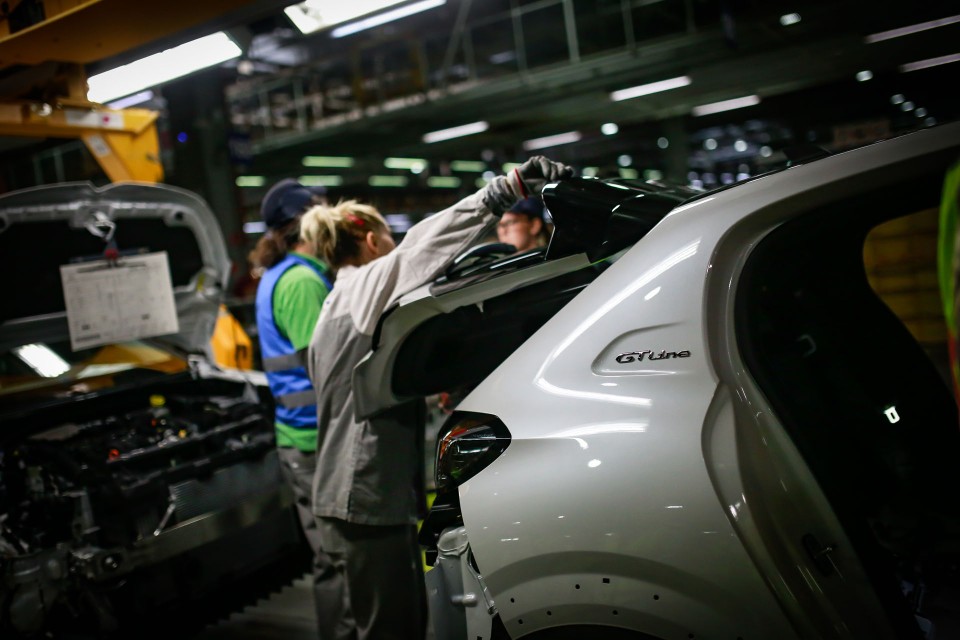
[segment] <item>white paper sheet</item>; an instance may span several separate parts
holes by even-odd
[[[106,260],[60,266],[72,349],[77,350],[100,345],[175,333],[180,331],[166,251],[122,258],[113,267]]]

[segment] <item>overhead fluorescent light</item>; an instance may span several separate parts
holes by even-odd
[[[246,234],[252,234],[265,233],[267,229],[265,221],[253,221],[251,222],[247,222],[243,224],[243,232]]]
[[[759,96],[755,95],[751,95],[738,98],[712,103],[696,106],[691,110],[692,116],[702,116],[735,109],[747,107],[759,104],[760,100]]]
[[[240,56],[242,50],[223,31],[212,34],[93,76],[88,79],[88,99],[94,102],[105,102],[132,94]]]
[[[123,109],[152,100],[156,96],[152,90],[145,90],[129,96],[107,103],[106,106],[113,109]]]
[[[525,151],[529,151],[577,142],[583,137],[579,131],[573,131],[524,141],[522,145]]]
[[[475,122],[450,128],[431,132],[424,134],[422,138],[423,142],[428,144],[459,137],[480,133],[489,129],[489,123],[484,120]]]
[[[779,20],[782,26],[790,26],[798,23],[802,20],[800,14],[796,13],[788,13],[781,16]]]
[[[621,101],[638,97],[683,87],[690,85],[692,81],[689,76],[680,76],[674,78],[632,87],[615,91],[609,94],[612,101]]]
[[[390,169],[409,170],[415,173],[420,173],[427,165],[427,160],[422,158],[389,157],[384,159],[384,166]]]
[[[284,12],[302,34],[307,34],[312,33],[322,28],[326,25],[313,14],[307,7],[308,3],[305,2],[299,5],[294,5],[284,8]]]
[[[343,185],[343,177],[338,175],[306,175],[298,177],[298,182],[303,185],[308,187],[315,186],[334,187]]]
[[[427,179],[427,186],[434,188],[458,188],[461,184],[461,180],[459,177],[451,176],[432,176]]]
[[[354,158],[350,157],[322,156],[306,156],[302,158],[302,165],[309,167],[332,168],[349,168],[354,166]]]
[[[486,162],[479,161],[453,160],[450,166],[453,171],[464,172],[472,172],[481,173],[485,171],[487,167]]]
[[[948,17],[899,28],[867,35],[864,39],[866,43],[873,43],[904,36],[960,22],[960,14]]]
[[[504,174],[509,174],[510,171],[521,166],[521,163],[508,162],[502,165],[502,170]]]
[[[632,168],[622,167],[618,169],[618,171],[621,178],[634,180],[639,178],[639,174],[638,170]]]
[[[445,0],[424,0],[350,23],[335,29],[331,32],[331,37],[338,38],[349,35],[425,11],[445,4]]]
[[[22,345],[13,349],[14,354],[39,375],[48,378],[54,378],[67,373],[70,369],[70,364],[46,345],[41,343]]]
[[[235,180],[235,186],[247,188],[262,187],[266,184],[266,180],[264,176],[258,176],[249,175],[245,176],[238,176]]]
[[[408,178],[405,176],[374,175],[369,177],[368,182],[369,185],[375,187],[405,187],[408,183]]]
[[[385,214],[384,216],[385,220],[393,233],[403,233],[413,226],[413,222],[408,214],[401,213]]]
[[[370,15],[400,4],[408,0],[354,0],[350,2],[331,2],[327,0],[308,0],[285,8],[284,12],[301,32],[306,34],[355,20],[364,16],[379,17]],[[398,19],[398,17],[391,17],[388,21]],[[426,9],[417,9],[414,13]],[[407,7],[402,7],[397,10],[407,9]],[[437,6],[445,3],[441,1]]]
[[[284,12],[301,32],[305,34],[346,22],[400,4],[406,0],[355,0],[351,2],[330,2],[326,0],[306,0],[308,1],[285,7]]]
[[[516,60],[516,53],[511,50],[507,50],[509,51],[504,51],[491,55],[488,59],[491,64],[502,64]]]
[[[960,53],[917,61],[898,66],[901,72],[909,72],[960,61]]]

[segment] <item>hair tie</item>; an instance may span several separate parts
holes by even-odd
[[[348,213],[346,217],[352,223],[357,226],[363,226],[363,220],[354,214]]]

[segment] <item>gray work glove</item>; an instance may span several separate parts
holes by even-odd
[[[557,162],[552,161],[543,156],[533,156],[515,170],[517,176],[522,182],[521,188],[526,193],[521,193],[521,197],[540,194],[546,184],[565,178],[573,177],[574,173],[573,168]]]
[[[543,156],[534,156],[512,171],[508,175],[496,178],[484,188],[482,199],[486,206],[498,216],[505,211],[518,200],[530,196],[538,196],[546,184],[560,179],[572,177],[574,173],[573,168],[558,162],[552,161]]]

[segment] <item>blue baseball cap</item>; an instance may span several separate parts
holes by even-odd
[[[506,211],[510,213],[522,214],[532,218],[543,218],[544,208],[544,204],[541,198],[537,196],[532,196],[518,200]]]
[[[300,215],[311,205],[315,203],[315,197],[326,195],[326,190],[323,186],[313,187],[307,187],[292,178],[282,180],[271,187],[264,197],[261,204],[261,217],[266,224],[268,228],[278,228],[291,221]]]

